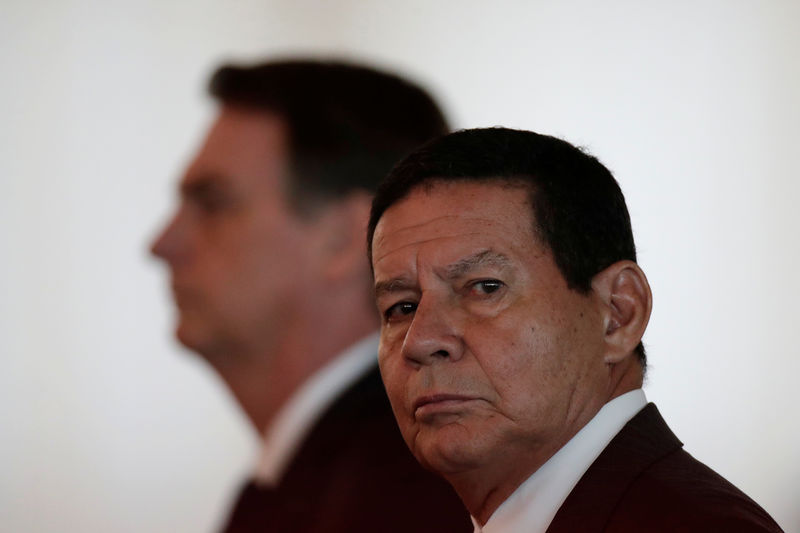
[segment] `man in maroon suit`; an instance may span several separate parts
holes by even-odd
[[[382,317],[379,365],[404,440],[420,462],[451,482],[473,517],[476,531],[488,533],[576,532],[781,531],[763,509],[714,472],[687,454],[641,389],[646,359],[641,340],[650,316],[652,292],[637,260],[625,199],[610,172],[593,157],[562,140],[525,131],[497,128],[461,131],[432,141],[397,165],[375,195],[368,232],[377,303]]]

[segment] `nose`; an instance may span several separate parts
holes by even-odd
[[[164,260],[168,263],[173,264],[185,253],[185,237],[183,227],[181,211],[178,211],[161,231],[151,244],[150,249],[151,254],[156,257]]]
[[[438,361],[457,361],[463,356],[464,348],[463,333],[458,315],[458,310],[444,301],[438,301],[430,296],[423,295],[414,314],[413,318],[405,336],[402,348],[403,357],[419,365],[426,365],[433,364]]]

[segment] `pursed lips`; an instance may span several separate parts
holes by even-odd
[[[425,412],[434,412],[441,408],[446,410],[449,407],[455,407],[460,404],[479,399],[475,397],[457,394],[438,393],[434,394],[421,396],[416,399],[413,404],[413,411],[416,415],[421,408]]]

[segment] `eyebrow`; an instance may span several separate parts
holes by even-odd
[[[184,182],[180,187],[180,193],[183,198],[203,197],[223,191],[225,188],[225,181],[220,174],[201,174],[188,182]]]
[[[462,276],[476,269],[488,266],[500,268],[507,267],[511,262],[509,258],[504,254],[487,249],[476,253],[460,260],[450,265],[445,268],[445,277],[448,279],[454,279]]]
[[[504,254],[487,249],[478,252],[445,267],[445,278],[449,280],[458,278],[478,268],[489,266],[500,268],[507,267],[511,262],[509,258]],[[380,281],[375,284],[374,293],[376,298],[388,293],[416,289],[417,284],[406,278],[396,278],[384,281]]]
[[[390,280],[377,282],[374,289],[374,294],[375,298],[379,298],[382,295],[394,292],[413,289],[417,286],[408,279],[400,278]]]

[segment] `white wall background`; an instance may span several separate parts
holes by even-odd
[[[797,388],[800,356],[795,337],[800,293],[799,176],[796,152],[800,139],[800,4],[793,1],[576,2],[512,1],[191,1],[5,0],[0,15],[0,389],[0,530],[19,532],[212,532],[254,455],[254,437],[214,374],[171,341],[171,313],[163,272],[147,256],[146,245],[172,206],[174,183],[213,110],[202,92],[207,74],[223,58],[255,59],[277,53],[310,52],[358,57],[408,73],[435,90],[458,127],[505,125],[560,135],[588,147],[615,172],[629,201],[641,259],[655,292],[655,308],[646,340],[652,360],[647,390],[690,451],[732,480],[769,510],[787,531],[800,531],[800,429]]]

